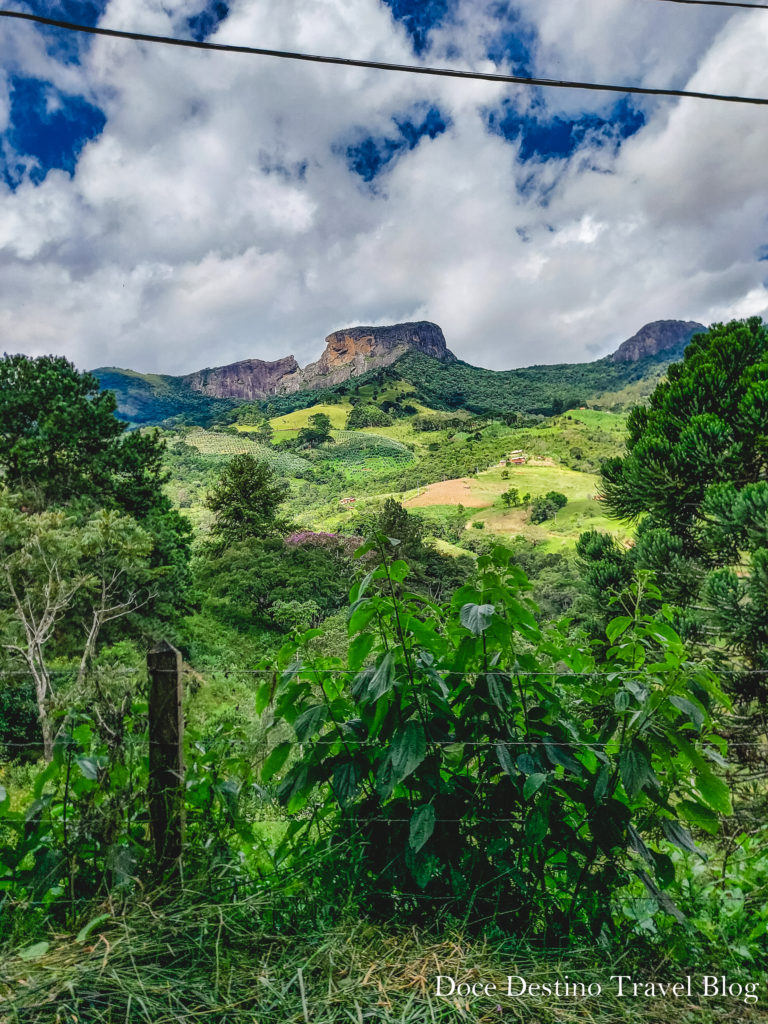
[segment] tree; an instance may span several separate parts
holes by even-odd
[[[517,488],[510,488],[501,494],[501,499],[507,508],[519,506],[520,502],[519,491]]]
[[[297,439],[300,444],[304,444],[314,447],[332,440],[330,432],[331,426],[331,421],[329,415],[322,413],[316,413],[309,417],[308,426],[299,430]]]
[[[163,489],[169,475],[164,465],[165,447],[158,431],[126,432],[127,424],[115,418],[116,401],[111,391],[101,391],[95,376],[80,372],[63,357],[44,356],[34,359],[21,355],[0,358],[0,474],[9,490],[24,494],[24,505],[36,511],[64,506],[82,523],[100,507],[132,515],[154,539],[151,565],[172,567],[158,585],[153,600],[144,608],[145,614],[171,619],[184,610],[192,532],[190,523],[174,509]]]
[[[166,475],[163,465],[163,444],[157,432],[125,434],[127,424],[115,418],[116,401],[112,392],[100,390],[98,381],[91,374],[81,373],[63,357],[44,356],[33,359],[19,354],[0,358],[0,471],[8,488],[25,493],[38,509],[83,498],[101,506],[113,506],[141,517],[162,502]]]
[[[214,514],[212,533],[221,539],[224,546],[239,541],[283,534],[290,530],[290,521],[278,515],[280,507],[285,501],[289,491],[288,483],[278,479],[267,461],[255,458],[252,454],[235,455],[222,472],[212,491],[207,496],[206,505]]]
[[[534,499],[531,507],[530,519],[532,523],[540,523],[554,517],[560,509],[564,507],[567,503],[567,497],[559,492],[551,491],[542,496],[540,496]]]
[[[683,360],[669,367],[666,381],[660,382],[646,406],[633,409],[628,419],[627,455],[605,461],[602,470],[602,495],[607,512],[618,519],[640,522],[634,547],[623,555],[631,571],[648,568],[659,573],[667,599],[678,606],[690,635],[718,634],[754,668],[768,668],[768,593],[764,584],[768,555],[768,533],[766,529],[768,499],[768,329],[757,316],[746,320],[714,325],[707,334],[696,336],[686,349]],[[593,581],[593,591],[598,598],[599,577]],[[603,573],[605,558],[599,557],[597,567]],[[626,576],[626,570],[617,573],[617,580]]]
[[[0,502],[0,533],[3,539],[0,551],[0,643],[13,660],[23,664],[33,680],[45,758],[51,760],[55,730],[51,714],[56,690],[51,665],[55,658],[78,661],[77,679],[82,683],[104,626],[137,610],[151,598],[153,581],[162,570],[152,570],[150,561],[154,540],[131,517],[103,509],[83,524],[61,510],[32,514],[20,510],[7,494]],[[83,629],[82,640],[76,639]]]
[[[267,445],[271,445],[274,435],[274,430],[269,419],[265,417],[259,423],[257,429],[254,433],[254,437],[262,444]]]

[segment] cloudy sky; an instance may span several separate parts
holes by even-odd
[[[173,374],[250,357],[273,359],[293,352],[302,364],[319,356],[326,333],[344,326],[428,319],[440,324],[454,353],[470,362],[494,368],[597,358],[653,319],[675,318],[712,321],[768,312],[768,112],[767,108],[457,81],[83,37],[0,18],[0,331],[6,352],[63,353],[84,368],[112,365]],[[134,0],[10,0],[8,7],[106,27],[289,50],[505,73],[768,96],[768,11],[735,12],[649,0]]]

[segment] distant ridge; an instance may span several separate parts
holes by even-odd
[[[656,380],[670,362],[679,357],[693,334],[707,329],[695,322],[667,320],[645,325],[611,355],[589,363],[542,365],[499,371],[483,369],[457,359],[447,347],[442,328],[428,321],[374,327],[351,327],[334,332],[325,339],[325,349],[318,360],[302,368],[292,355],[273,360],[249,359],[180,376],[146,374],[106,366],[92,371],[103,387],[115,391],[119,414],[135,426],[164,423],[213,423],[242,401],[269,403],[272,409],[284,411],[308,406],[353,388],[386,373],[409,381],[433,408],[504,412],[515,411],[543,414],[591,401],[643,380]]]
[[[325,349],[319,360],[301,368],[293,355],[273,361],[250,359],[223,366],[197,371],[182,378],[192,389],[214,398],[235,398],[247,400],[259,400],[271,395],[292,393],[337,385],[353,377],[358,377],[372,369],[390,365],[409,351],[415,351],[442,361],[454,361],[455,357],[447,348],[443,332],[438,325],[424,321],[377,327],[368,326],[347,328],[334,332],[325,339]]]
[[[707,328],[698,322],[673,320],[660,320],[645,325],[634,335],[621,344],[611,357],[614,362],[634,362],[650,356],[655,356],[663,352],[674,352],[680,355],[694,335],[698,333],[705,333]]]

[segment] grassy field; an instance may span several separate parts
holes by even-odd
[[[295,431],[308,426],[310,417],[319,413],[327,415],[330,419],[332,428],[343,429],[352,406],[345,401],[338,404],[320,404],[306,409],[298,410],[270,420],[271,425],[275,431]]]
[[[403,502],[408,509],[436,508],[447,511],[460,505],[467,509],[468,529],[472,529],[472,522],[483,522],[485,529],[506,538],[521,536],[553,550],[573,547],[580,533],[590,529],[596,529],[611,533],[621,542],[629,541],[632,532],[605,515],[600,503],[594,499],[599,479],[594,474],[578,472],[561,466],[527,465],[507,467],[508,479],[502,479],[502,468],[495,468],[475,476],[436,483],[420,490],[408,492]],[[532,498],[554,491],[567,495],[568,503],[554,518],[541,524],[530,523],[528,510],[521,508],[506,509],[500,495],[509,488],[517,488],[521,497],[528,492]]]

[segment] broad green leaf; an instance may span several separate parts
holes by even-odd
[[[90,780],[97,780],[99,767],[97,760],[90,757],[82,757],[75,759],[84,777]]]
[[[350,596],[351,601],[356,602],[363,598],[371,583],[375,575],[375,570],[366,574],[360,582],[353,587]]]
[[[607,792],[612,773],[610,768],[607,764],[602,769],[595,783],[594,798],[597,804],[601,803]]]
[[[690,718],[694,726],[699,730],[704,723],[706,716],[702,708],[690,700],[680,696],[671,696],[670,703]]]
[[[682,647],[681,641],[679,636],[672,627],[664,623],[653,621],[648,624],[647,629],[648,633],[652,636],[659,642],[665,645],[678,648]]]
[[[510,777],[514,777],[517,773],[512,758],[511,754],[507,746],[502,743],[497,743],[495,748],[499,762],[502,768]]]
[[[293,747],[293,742],[285,741],[275,747],[266,759],[261,770],[261,776],[262,782],[268,782],[284,765]]]
[[[408,564],[404,561],[400,559],[393,562],[389,567],[389,577],[395,582],[402,582],[410,572]]]
[[[705,803],[715,811],[728,816],[733,813],[729,789],[727,784],[710,770],[700,771],[695,780],[695,786]]]
[[[232,779],[227,779],[216,782],[214,789],[221,803],[232,818],[236,817],[238,808],[238,803],[240,791],[240,783]]]
[[[395,733],[390,748],[393,776],[395,785],[401,782],[411,774],[426,757],[426,742],[423,728],[419,722],[411,720]]]
[[[273,683],[269,679],[261,685],[257,691],[255,699],[255,710],[258,715],[262,714],[269,704],[272,697]]]
[[[465,604],[460,611],[460,620],[462,625],[475,635],[478,636],[486,630],[490,624],[495,611],[494,606],[489,604],[482,605],[472,604]]]
[[[519,626],[519,631],[525,635],[530,639],[537,639],[541,636],[538,624],[533,614],[520,602],[514,598],[507,596],[505,602],[509,615],[514,625]]]
[[[631,701],[631,695],[625,690],[619,690],[614,697],[614,709],[620,712],[626,711],[630,707]]]
[[[366,691],[367,700],[373,701],[377,700],[392,689],[395,683],[395,660],[394,651],[388,651],[376,667],[374,672],[369,681]]]
[[[535,773],[538,769],[537,763],[531,755],[527,753],[525,753],[518,756],[516,760],[517,769],[526,774],[530,774]],[[500,748],[497,744],[497,750]]]
[[[409,845],[414,852],[421,850],[433,833],[435,825],[435,810],[433,804],[426,804],[418,807],[414,812],[410,822],[409,837]]]
[[[348,634],[351,636],[362,631],[376,614],[377,610],[377,603],[374,599],[364,598],[355,605],[351,611],[348,626]]]
[[[686,799],[680,802],[677,806],[677,811],[686,821],[714,835],[719,830],[719,819],[716,813],[702,804]]]
[[[348,650],[348,666],[354,672],[358,671],[363,664],[370,653],[375,643],[376,638],[374,633],[368,632],[359,634],[350,642]]]
[[[456,742],[442,746],[442,752],[445,763],[452,767],[458,766],[461,762],[464,755],[464,743]]]
[[[544,749],[547,757],[551,764],[561,766],[572,773],[579,776],[584,775],[585,771],[584,766],[571,755],[566,746],[552,743],[544,743]]]
[[[440,862],[435,855],[421,851],[415,853],[408,844],[405,851],[405,858],[406,864],[420,888],[424,889],[440,866]]]
[[[644,841],[631,822],[627,827],[627,834],[630,848],[641,857],[649,864],[654,864],[652,855]]]
[[[643,787],[651,778],[651,766],[647,753],[639,747],[631,747],[622,751],[619,760],[620,775],[625,789],[630,800],[636,799]]]
[[[391,747],[380,764],[376,774],[375,788],[377,793],[382,800],[388,799],[391,795],[396,783],[394,776],[394,772],[392,762],[392,753]]]
[[[75,941],[79,943],[84,943],[94,929],[108,920],[113,916],[109,913],[102,913],[91,920],[78,932]]]
[[[606,635],[611,645],[631,626],[633,619],[629,616],[618,616],[610,621],[606,628]]]
[[[474,587],[470,585],[465,585],[457,590],[453,595],[451,601],[451,606],[453,610],[457,610],[462,606],[468,603],[473,603],[477,604],[481,601],[482,597],[481,593]]]
[[[490,698],[500,711],[505,712],[510,708],[511,700],[508,690],[509,682],[508,677],[495,673],[490,673],[486,676]]]
[[[33,794],[35,798],[39,800],[42,795],[46,783],[58,777],[61,769],[61,765],[55,761],[52,761],[35,779],[33,787]]]
[[[695,853],[705,860],[707,859],[707,854],[696,845],[689,831],[676,821],[667,819],[662,820],[662,828],[667,839],[675,845],[688,852]]]
[[[532,846],[540,845],[547,833],[548,826],[546,818],[539,805],[529,816],[525,825],[525,837]]]
[[[18,952],[18,956],[25,961],[32,961],[38,959],[46,954],[50,947],[50,943],[46,941],[42,941],[30,946],[28,946]]]
[[[359,789],[362,778],[359,766],[354,762],[348,762],[337,766],[333,772],[332,788],[339,802],[343,808],[347,808],[353,801]]]
[[[546,781],[547,775],[543,773],[534,773],[526,778],[523,789],[523,795],[526,800],[530,799],[541,787]]]
[[[302,743],[318,732],[325,723],[328,717],[328,711],[325,705],[313,705],[303,711],[295,721],[293,726],[298,740]]]

